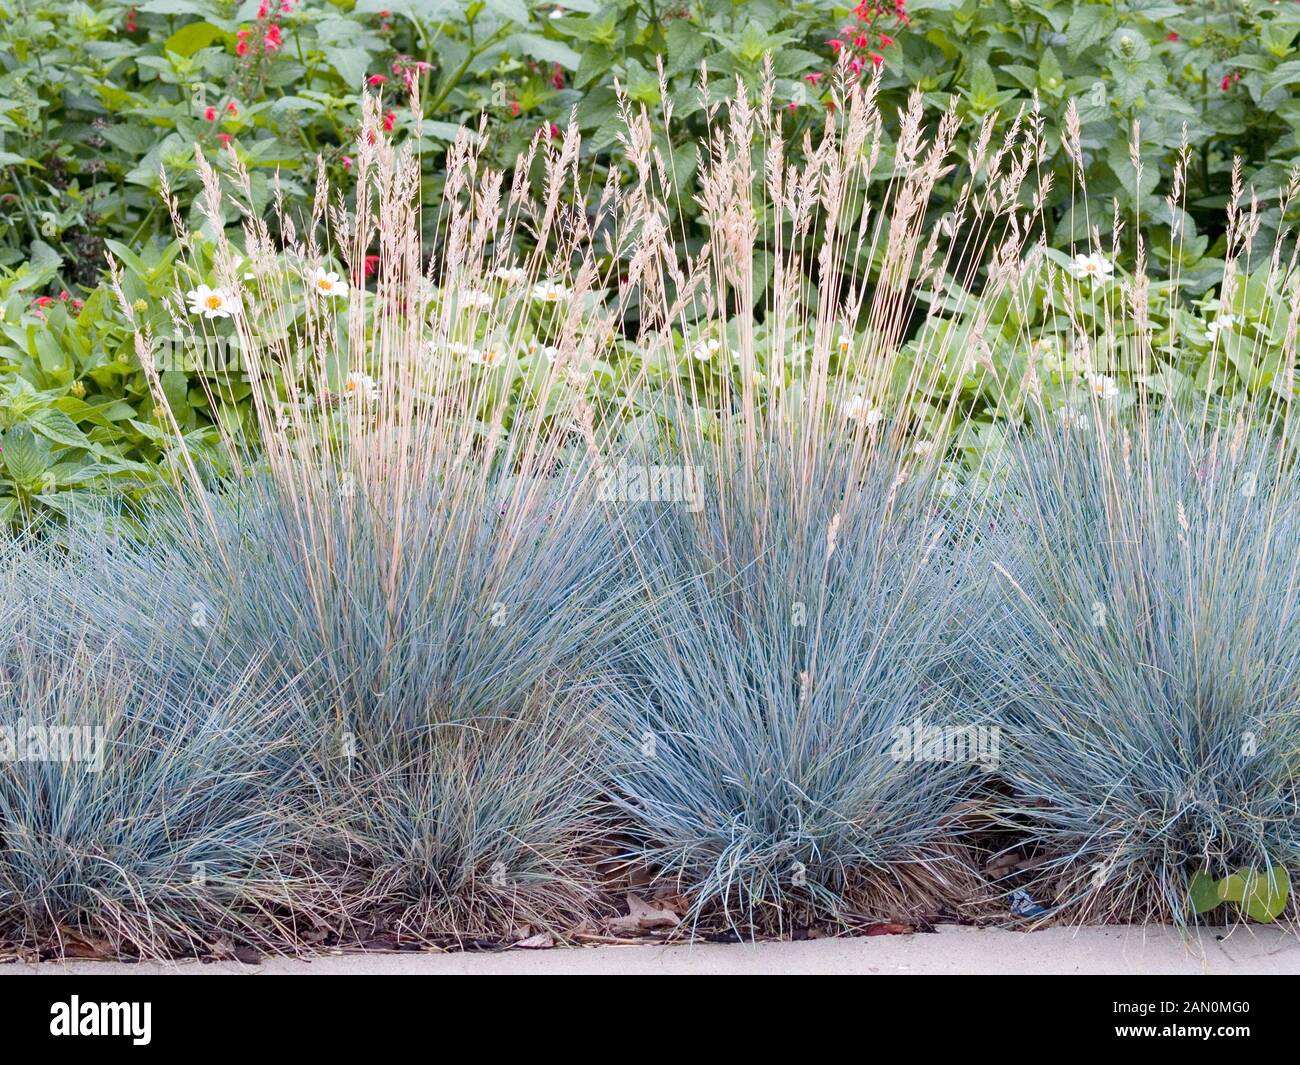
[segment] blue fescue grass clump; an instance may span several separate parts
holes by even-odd
[[[970,901],[979,893],[961,841],[961,806],[986,776],[976,757],[931,761],[913,741],[917,725],[977,735],[948,695],[963,664],[961,631],[952,625],[962,593],[953,581],[950,556],[964,523],[938,503],[925,464],[839,438],[795,441],[772,439],[752,455],[705,447],[699,508],[673,504],[630,506],[627,515],[645,601],[609,695],[618,743],[613,775],[616,803],[635,840],[628,859],[651,867],[658,887],[690,896],[693,921],[724,921],[737,930],[787,930],[803,921],[880,919],[930,913]]]
[[[1293,442],[1275,430],[1238,424],[1214,431],[1171,415],[1156,420],[1098,417],[1067,429],[1043,428],[1009,448],[1007,493],[978,555],[988,589],[971,624],[981,627],[986,679],[981,686],[1005,730],[1001,772],[1011,792],[999,817],[1027,843],[1039,899],[1080,920],[1188,920],[1190,879],[1200,870],[1217,880],[1242,869],[1300,871],[1300,494]]]
[[[252,475],[209,501],[212,537],[176,536],[216,608],[215,624],[229,645],[294,679],[319,744],[309,755],[316,790],[306,811],[319,872],[339,884],[343,901],[334,923],[345,937],[375,929],[418,938],[499,935],[528,924],[561,932],[600,908],[586,852],[596,827],[602,737],[583,678],[587,659],[618,622],[618,568],[599,506],[573,467],[531,478],[508,464],[494,469],[446,448],[408,465],[419,473],[399,484],[319,467],[301,482]]]
[[[232,658],[195,624],[185,577],[141,545],[71,536],[62,544],[11,541],[0,549],[0,724],[4,737],[4,760],[0,767],[0,938],[38,950],[141,956],[221,953],[241,946],[276,949],[295,942],[308,896],[316,896],[298,811],[301,721],[292,688],[258,662]]]

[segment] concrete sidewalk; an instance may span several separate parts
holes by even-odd
[[[352,974],[883,974],[1300,974],[1300,938],[1279,928],[1251,926],[1181,935],[1173,929],[1156,927],[1054,928],[1030,933],[941,925],[937,933],[753,944],[639,945],[504,951],[499,953],[329,954],[307,959],[268,959],[258,965],[224,962],[143,963],[133,964],[87,961],[0,964],[0,975],[178,974],[183,975],[244,974]]]

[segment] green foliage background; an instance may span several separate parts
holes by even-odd
[[[228,143],[254,174],[254,202],[269,209],[276,174],[292,209],[309,200],[317,156],[344,186],[364,90],[384,92],[398,137],[414,129],[404,81],[415,78],[422,92],[426,203],[438,202],[442,153],[459,124],[488,117],[490,164],[507,167],[540,128],[556,133],[576,120],[595,173],[618,166],[615,80],[637,104],[673,107],[674,121],[659,143],[677,175],[683,253],[701,242],[692,179],[707,106],[734,94],[737,78],[757,94],[765,55],[774,56],[775,95],[789,146],[825,123],[828,79],[841,50],[868,76],[878,61],[884,68],[884,112],[892,116],[918,88],[930,119],[955,106],[967,137],[990,111],[1010,118],[1038,97],[1054,180],[1047,240],[1059,252],[1087,244],[1092,225],[1108,244],[1117,203],[1125,226],[1118,243],[1131,256],[1136,232],[1146,234],[1152,275],[1170,279],[1185,341],[1153,387],[1176,392],[1205,383],[1205,328],[1218,314],[1225,217],[1234,157],[1264,204],[1257,244],[1270,249],[1282,224],[1277,195],[1299,157],[1300,6],[1292,0],[1122,0],[916,0],[858,7],[770,0],[569,0],[561,5],[523,0],[166,0],[0,3],[0,525],[71,506],[88,490],[144,490],[171,447],[134,353],[132,334],[102,279],[109,249],[125,264],[127,293],[144,321],[164,331],[178,248],[158,193],[162,168],[197,232],[195,143],[214,156]],[[198,370],[167,375],[167,400],[194,449],[209,448],[218,419],[236,434],[249,431],[247,394]],[[979,374],[955,367],[945,386],[960,391],[970,419],[969,446],[983,447],[1002,419],[1018,417],[1014,397],[992,397]],[[1057,324],[1017,312],[992,347],[998,366],[1015,367],[1027,329],[1051,342]],[[1086,162],[1086,197],[1078,196],[1060,137],[1066,102],[1078,100]],[[1248,402],[1281,380],[1265,356],[1225,384],[1227,403]],[[1170,244],[1170,180],[1184,137],[1190,155],[1181,242]],[[1248,286],[1234,296],[1239,342],[1256,348],[1282,326],[1253,320]],[[943,328],[959,329],[972,318],[974,298],[962,294]],[[604,406],[617,399],[617,373],[592,378]],[[1140,179],[1128,149],[1136,124],[1142,147]],[[1168,319],[1168,288],[1155,284],[1156,309]],[[1057,400],[1068,403],[1068,366],[1063,365]],[[930,207],[933,222],[946,210],[942,195]],[[670,101],[661,99],[660,60]]]

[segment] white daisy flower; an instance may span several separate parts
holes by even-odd
[[[1084,413],[1067,406],[1057,410],[1056,417],[1065,428],[1071,428],[1082,431],[1088,428],[1088,418]]]
[[[1089,372],[1086,376],[1086,380],[1089,391],[1101,399],[1108,400],[1115,399],[1119,394],[1118,385],[1114,378],[1104,374]]]
[[[460,294],[460,307],[465,310],[485,310],[490,308],[494,301],[490,293],[479,290],[469,290]]]
[[[367,374],[357,371],[348,373],[343,388],[344,394],[350,398],[363,402],[370,403],[375,402],[379,397],[379,391],[377,383],[374,378]]]
[[[846,335],[839,335],[837,342],[837,347],[840,354],[844,355],[848,353],[852,345],[852,341],[850,337]]]
[[[311,288],[322,298],[346,297],[348,293],[348,284],[337,272],[327,271],[322,267],[318,267],[311,276]]]
[[[1081,279],[1089,279],[1094,282],[1109,280],[1113,275],[1114,269],[1112,264],[1103,256],[1099,253],[1085,255],[1081,253],[1076,255],[1070,266],[1070,270],[1074,277]]]
[[[532,297],[535,302],[546,304],[557,304],[568,300],[571,295],[569,289],[559,283],[551,282],[539,282],[532,288]]]
[[[500,267],[493,271],[493,277],[510,285],[519,284],[527,280],[528,274],[525,269],[518,267]]]
[[[691,354],[694,359],[703,362],[708,361],[712,358],[713,352],[707,344],[697,344],[692,349]]]
[[[211,288],[204,283],[186,294],[186,298],[189,302],[191,313],[210,319],[227,317],[232,314],[233,302],[223,288]]]
[[[873,427],[880,423],[884,416],[882,411],[872,406],[862,394],[854,394],[844,403],[843,410],[846,419],[859,422],[869,427]]]
[[[1230,332],[1238,323],[1238,318],[1233,314],[1219,314],[1214,321],[1207,323],[1206,332],[1211,343],[1215,343],[1218,339],[1221,332]]]
[[[504,358],[504,353],[499,347],[487,346],[481,349],[474,349],[469,356],[470,363],[487,367],[493,367],[499,365]]]
[[[539,356],[548,363],[553,363],[558,356],[560,350],[556,347],[551,345],[542,345],[534,340],[528,344],[527,351],[530,356]]]

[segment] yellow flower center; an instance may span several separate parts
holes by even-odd
[[[320,278],[317,282],[318,288],[323,291],[329,291],[332,287],[332,282],[326,278]]]
[[[208,308],[213,310],[220,309],[222,305],[222,298],[219,294],[213,293],[206,298],[206,305]]]

